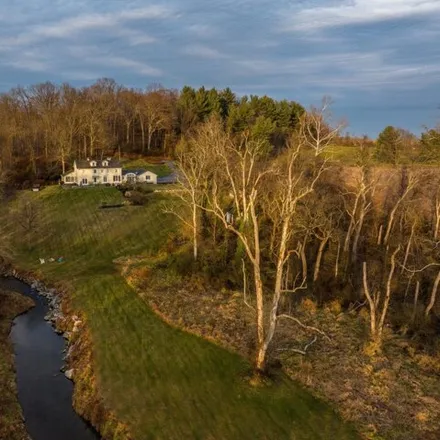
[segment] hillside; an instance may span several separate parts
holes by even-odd
[[[129,206],[111,209],[100,209],[100,204],[119,204],[122,200],[121,192],[113,188],[64,189],[60,187],[49,187],[39,193],[23,192],[1,211],[2,235],[8,237],[14,248],[13,263],[18,267],[35,273],[48,282],[61,283],[70,294],[74,309],[85,316],[93,345],[93,364],[97,373],[97,382],[106,404],[129,429],[135,439],[154,438],[180,439],[185,438],[238,438],[353,439],[357,437],[352,428],[342,423],[331,408],[311,396],[281,374],[272,384],[255,388],[245,379],[251,367],[243,358],[202,339],[171,327],[158,318],[122,277],[114,260],[131,255],[142,255],[145,259],[166,253],[173,248],[173,237],[176,231],[175,221],[161,212],[164,196],[151,193],[145,206]],[[38,214],[32,229],[25,233],[16,221],[25,202]],[[64,261],[40,265],[39,258],[57,258],[62,256]],[[86,395],[76,395],[76,406],[86,407]],[[100,427],[100,416],[89,412],[88,416]],[[87,384],[81,383],[82,388],[87,389]]]

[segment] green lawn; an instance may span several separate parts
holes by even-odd
[[[358,158],[358,148],[354,147],[346,146],[339,146],[333,145],[327,148],[325,153],[327,158],[332,161],[339,162],[345,165],[355,165]]]
[[[140,207],[130,206],[112,209],[97,209],[102,202],[117,203],[122,197],[115,188],[63,189],[59,187],[49,187],[38,193],[27,192],[19,197],[30,197],[38,203],[40,224],[35,234],[33,249],[28,248],[22,231],[17,230],[16,216],[4,211],[0,217],[4,233],[12,233],[17,265],[27,269],[40,270],[50,280],[64,280],[70,284],[75,305],[87,314],[95,349],[99,378],[106,400],[122,420],[127,422],[136,439],[307,439],[358,439],[352,428],[343,423],[328,406],[318,401],[289,380],[282,378],[275,385],[259,388],[250,387],[243,379],[250,366],[240,357],[199,338],[170,327],[157,317],[125,282],[112,261],[118,257],[134,254],[155,255],[161,248],[174,227],[173,220],[161,213],[160,207],[164,196],[154,193],[147,205]],[[65,263],[39,264],[38,257],[52,257],[65,257]]]
[[[145,169],[150,171],[154,173],[159,177],[164,177],[170,175],[173,171],[165,164],[154,164],[150,163],[147,159],[141,158],[139,159],[122,161],[123,168],[128,170],[133,169]]]

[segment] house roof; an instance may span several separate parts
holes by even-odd
[[[148,172],[149,173],[153,175],[157,175],[156,174],[148,170],[144,169],[125,169],[122,171],[122,175],[124,176],[131,173],[131,174],[135,174],[137,176],[141,175]]]
[[[121,168],[121,164],[117,160],[111,159],[108,161],[108,165],[103,167],[102,162],[106,161],[106,159],[102,160],[92,159],[89,160],[76,160],[76,164],[77,168],[81,169],[102,168]],[[91,166],[90,163],[94,161],[95,163],[96,161],[96,166]]]

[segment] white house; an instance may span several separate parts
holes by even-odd
[[[103,160],[90,159],[74,161],[73,171],[70,171],[62,175],[62,182],[67,185],[75,185],[85,186],[93,184],[102,184],[119,185],[122,181],[122,168],[119,162],[111,158],[107,158]]]
[[[123,178],[123,182],[130,183],[146,183],[157,184],[157,175],[151,171],[140,169],[136,170],[123,170],[122,174]]]

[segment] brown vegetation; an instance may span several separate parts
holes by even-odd
[[[332,403],[346,420],[354,421],[365,437],[370,439],[427,440],[437,440],[440,433],[440,390],[438,383],[440,372],[440,359],[438,355],[428,355],[415,343],[393,335],[390,329],[386,327],[387,345],[379,352],[374,344],[365,342],[365,334],[370,317],[366,307],[353,306],[346,312],[339,301],[333,300],[321,308],[312,300],[305,298],[296,309],[297,316],[304,322],[316,324],[331,337],[331,341],[317,341],[304,358],[295,348],[309,344],[309,332],[301,328],[293,327],[287,322],[280,323],[270,354],[272,368],[279,364],[292,378],[297,380],[319,397]],[[243,301],[243,293],[224,289],[220,291],[208,286],[203,279],[171,277],[158,268],[147,271],[136,263],[134,267],[126,266],[125,276],[139,293],[162,318],[171,324],[203,337],[242,354],[251,360],[253,356],[255,343],[255,322],[252,313]]]

